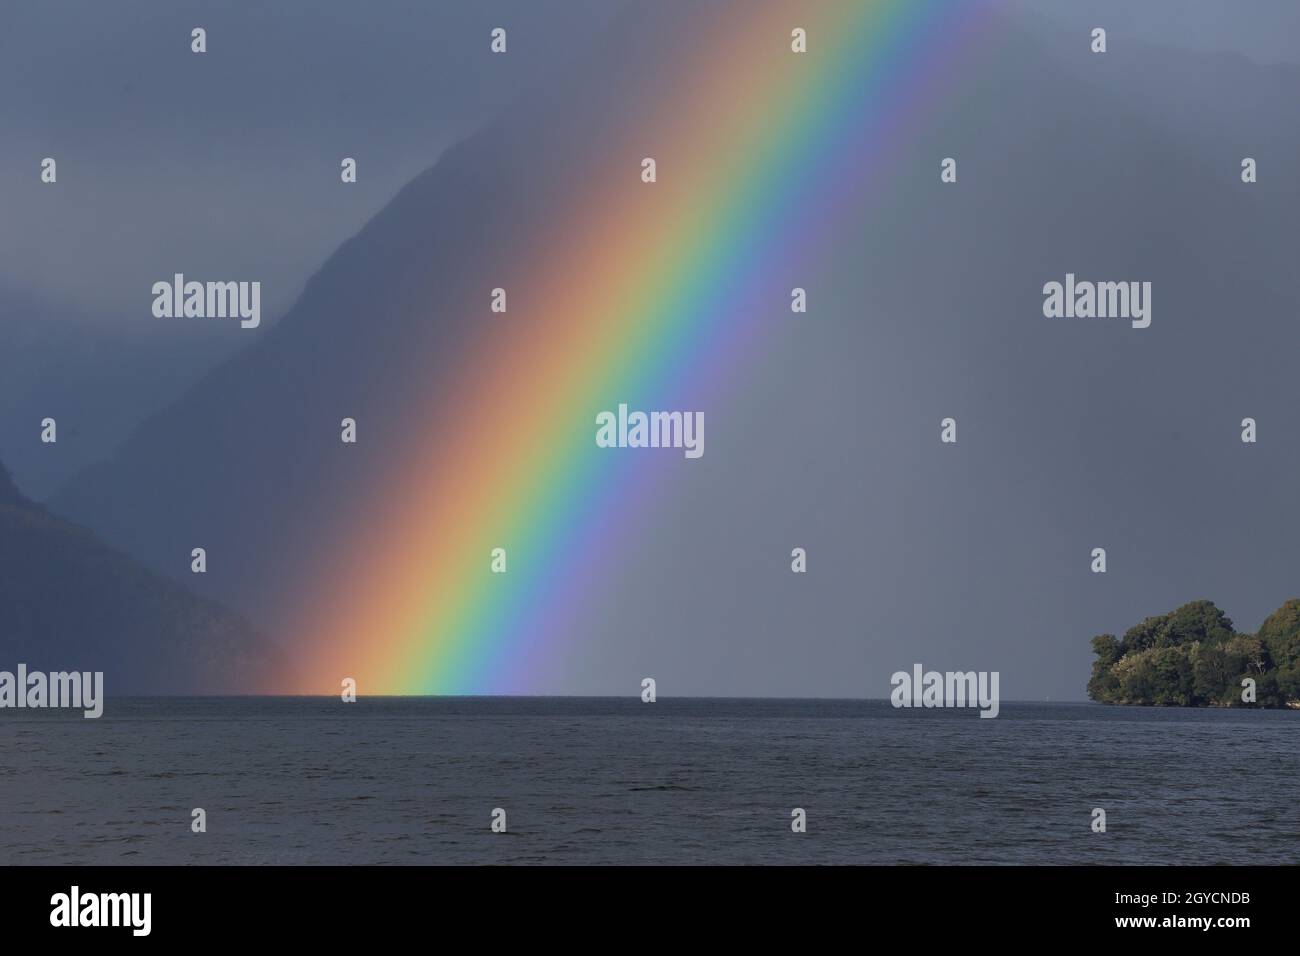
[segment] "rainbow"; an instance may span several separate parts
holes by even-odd
[[[676,408],[683,393],[726,395],[741,361],[791,325],[754,318],[789,300],[791,282],[772,284],[785,255],[827,247],[833,219],[855,192],[883,191],[892,138],[924,111],[926,100],[944,96],[943,66],[978,25],[977,5],[940,0],[848,0],[840,4],[741,3],[723,14],[709,3],[673,63],[675,89],[657,115],[635,117],[639,142],[661,144],[658,183],[642,184],[638,155],[624,168],[612,169],[561,206],[574,211],[547,234],[561,237],[527,264],[528,320],[513,327],[508,349],[490,334],[471,347],[457,375],[429,386],[426,413],[438,440],[413,450],[394,487],[384,488],[369,525],[337,542],[337,552],[358,559],[312,584],[312,600],[292,623],[290,638],[298,669],[280,690],[336,695],[342,675],[355,677],[362,694],[466,694],[527,692],[538,660],[562,641],[566,614],[581,606],[603,552],[623,546],[646,515],[626,506],[662,481],[664,469],[696,467],[679,453],[618,451],[595,447],[595,415],[624,401],[638,408]],[[508,574],[492,574],[488,554],[496,545],[508,550]],[[477,396],[470,414],[457,418],[447,410],[470,391]],[[808,53],[791,52],[791,30],[807,31]]]

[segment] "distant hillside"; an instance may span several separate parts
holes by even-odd
[[[6,468],[0,463],[0,669],[12,670],[19,662],[34,670],[104,671],[107,694],[154,692],[179,693],[211,693],[256,687],[260,669],[270,663],[271,650],[250,625],[213,601],[197,597],[110,548],[91,532],[56,516],[18,493]]]
[[[1091,643],[1097,656],[1087,690],[1091,698],[1105,703],[1186,706],[1241,706],[1250,702],[1242,700],[1244,678],[1255,680],[1256,704],[1265,707],[1300,706],[1300,599],[1291,599],[1264,621],[1257,636],[1235,632],[1232,621],[1210,601],[1193,601],[1163,616],[1150,617],[1128,630],[1121,640],[1109,634],[1096,636]]]
[[[5,348],[0,349],[0,443],[16,485],[36,501],[46,501],[56,488],[77,472],[107,455],[143,420],[168,404],[190,384],[248,342],[218,324],[147,323],[109,314],[91,316],[35,299],[0,284],[0,328],[4,328]],[[41,421],[48,416],[57,420],[59,441],[49,445],[40,441]]]
[[[0,464],[0,506],[10,506],[23,504],[24,500],[14,485],[7,470]]]

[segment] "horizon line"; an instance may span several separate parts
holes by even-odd
[[[488,699],[549,700],[640,700],[640,694],[402,694],[371,693],[358,694],[356,698],[411,699],[484,700]],[[105,697],[154,699],[177,698],[200,699],[295,699],[311,700],[338,699],[338,694],[217,693],[216,693],[132,693],[111,695],[106,693]],[[814,701],[837,702],[890,702],[890,697],[864,697],[765,695],[671,695],[656,699],[726,701]],[[1045,698],[1041,699],[1006,699],[1002,703],[1101,703],[1087,698]]]

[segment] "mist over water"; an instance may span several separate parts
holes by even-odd
[[[633,698],[364,698],[346,705],[333,698],[109,698],[103,718],[89,722],[76,713],[14,710],[0,726],[1,859],[9,863],[154,864],[850,863],[873,864],[1162,864],[1293,863],[1300,826],[1294,799],[1300,780],[1292,712],[1127,708],[1087,704],[1003,703],[998,720],[980,720],[975,710],[895,710],[887,701],[662,699],[650,705]],[[1093,807],[1107,810],[1107,833],[1090,832]],[[207,833],[190,833],[191,810],[207,812]],[[791,809],[807,811],[807,833],[791,832]],[[506,810],[507,833],[490,832],[492,810]]]

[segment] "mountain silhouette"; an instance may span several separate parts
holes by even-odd
[[[19,662],[39,671],[104,671],[107,694],[244,692],[257,686],[264,668],[274,660],[274,650],[244,621],[210,599],[199,598],[111,548],[90,531],[61,519],[23,496],[14,485],[7,469],[0,463],[0,627],[6,659],[0,666],[11,671]]]
[[[0,328],[4,329],[7,346],[0,354],[0,447],[17,483],[33,500],[44,501],[79,470],[111,453],[146,416],[163,407],[237,348],[237,337],[218,335],[224,328],[196,325],[155,325],[143,332],[118,317],[102,316],[95,318],[37,301],[0,285]],[[41,423],[47,416],[56,420],[60,441],[49,445],[40,441]]]

